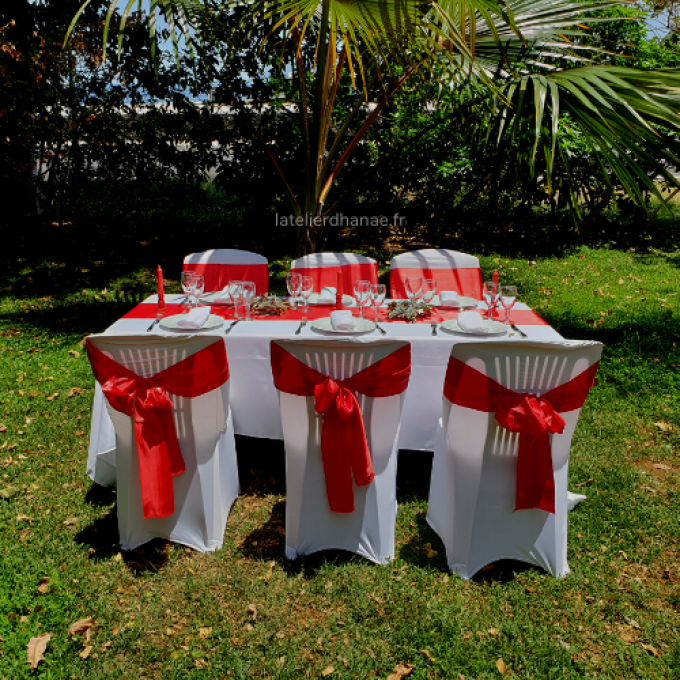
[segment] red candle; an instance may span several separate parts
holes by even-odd
[[[492,278],[493,285],[495,294],[498,290],[498,286],[499,278],[498,270],[494,270]]]
[[[342,274],[339,269],[337,273],[336,286],[336,309],[342,309]]]
[[[157,277],[158,308],[164,308],[165,306],[164,292],[163,273],[160,265],[158,265],[156,273]]]

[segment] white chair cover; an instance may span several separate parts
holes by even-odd
[[[190,270],[204,276],[205,282],[205,292],[222,290],[231,280],[243,280],[254,281],[256,288],[256,294],[260,295],[268,292],[268,261],[266,257],[252,252],[232,249],[215,249],[187,255],[184,259],[183,271]]]
[[[326,286],[337,287],[337,275],[340,271],[341,277],[343,294],[352,295],[355,281],[360,280],[366,280],[374,284],[378,282],[378,272],[376,259],[353,253],[335,253],[325,252],[307,255],[296,259],[291,263],[291,272],[313,277],[314,283],[314,291],[319,292]]]
[[[108,413],[115,429],[115,447],[108,457],[102,476],[115,472],[118,521],[121,549],[131,550],[155,538],[161,538],[184,544],[202,552],[208,552],[222,547],[225,529],[231,506],[239,493],[239,483],[233,427],[229,402],[229,380],[223,386],[194,398],[185,398],[167,393],[174,406],[173,415],[186,472],[173,477],[175,512],[169,517],[144,519],[142,508],[138,456],[132,419],[107,405]],[[97,335],[88,337],[88,342],[134,373],[147,377],[179,362],[215,342],[215,337],[189,335],[180,337],[111,335]],[[101,455],[96,465],[98,474],[102,467]]]
[[[382,565],[394,557],[394,538],[397,508],[396,485],[397,442],[404,394],[381,398],[371,398],[357,394],[363,416],[367,439],[372,456],[375,478],[369,485],[361,487],[354,484],[355,511],[351,514],[331,513],[326,495],[324,471],[320,448],[321,420],[314,411],[314,398],[279,392],[286,461],[286,557],[292,559],[326,549],[340,549],[354,552]],[[367,343],[338,340],[281,340],[276,343],[307,365],[338,380],[350,377],[407,344],[401,341],[378,341]]]
[[[449,568],[467,580],[485,566],[500,559],[514,559],[541,567],[557,578],[569,573],[567,558],[567,512],[575,499],[568,499],[567,485],[570,444],[581,410],[560,413],[566,422],[564,434],[551,434],[555,489],[555,514],[536,509],[515,511],[517,454],[519,435],[511,433],[497,424],[494,413],[481,412],[452,404],[444,397],[442,420],[435,445],[427,521],[445,544]],[[521,341],[516,343],[506,342],[459,343],[454,345],[450,355],[513,391],[541,394],[567,382],[599,361],[602,349],[601,343],[570,341],[544,343]]]
[[[390,292],[393,299],[406,299],[405,281],[407,276],[420,276],[424,278],[437,280],[437,287],[439,291],[446,290],[456,291],[461,295],[481,299],[482,291],[482,278],[479,259],[475,256],[451,250],[441,249],[422,249],[395,256],[390,263]]]

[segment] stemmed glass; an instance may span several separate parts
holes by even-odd
[[[255,283],[251,281],[242,281],[242,296],[244,300],[245,308],[245,320],[247,321],[251,320],[250,313],[250,309],[251,303],[254,297],[255,297],[256,289]]]
[[[286,277],[286,283],[288,291],[290,297],[291,307],[295,310],[297,297],[301,294],[300,293],[302,282],[302,276],[299,274],[289,273]]]
[[[371,302],[375,309],[375,315],[374,319],[377,324],[378,321],[378,309],[382,304],[385,298],[386,294],[386,288],[385,284],[371,284],[370,289],[370,294]]]
[[[205,281],[203,275],[195,275],[192,281],[191,287],[194,300],[194,307],[198,307],[200,302],[200,296],[204,293]]]
[[[506,313],[505,324],[509,326],[510,320],[510,312],[516,301],[517,297],[517,288],[513,285],[505,285],[501,287],[500,300],[503,307]]]
[[[230,280],[228,286],[229,294],[234,304],[234,319],[240,319],[238,308],[239,302],[241,301],[243,293],[243,287],[242,289],[243,282],[236,280]]]
[[[410,301],[417,299],[421,296],[422,292],[423,285],[423,281],[422,277],[418,276],[407,276],[405,282],[406,294]]]
[[[423,285],[422,289],[422,293],[423,301],[428,304],[431,304],[437,291],[437,281],[434,279],[425,279]]]
[[[360,309],[360,317],[363,318],[363,312],[364,306],[366,302],[369,298],[370,292],[370,282],[366,280],[358,280],[355,282],[354,291],[356,300]]]
[[[193,271],[186,270],[181,273],[181,284],[183,292],[186,298],[184,304],[190,307],[192,306],[191,301],[193,294],[193,280],[196,275],[197,274]]]
[[[487,307],[487,318],[491,318],[494,314],[498,301],[499,294],[498,285],[491,281],[488,281],[483,283],[483,300]]]
[[[313,277],[309,276],[302,276],[301,279],[300,293],[304,301],[303,313],[307,313],[309,311],[308,306],[308,301],[313,291],[314,286],[314,282]]]

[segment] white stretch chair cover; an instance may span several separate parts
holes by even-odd
[[[405,286],[406,276],[420,276],[426,279],[436,279],[438,291],[446,290],[455,291],[461,295],[481,299],[482,293],[482,277],[479,259],[472,255],[451,250],[441,249],[423,249],[397,255],[390,261],[390,291],[392,299],[403,299],[407,298]]]
[[[568,466],[571,441],[581,410],[560,413],[566,422],[564,434],[551,434],[555,489],[555,514],[536,509],[515,511],[516,467],[519,435],[511,433],[497,424],[494,413],[487,413],[453,405],[444,397],[442,420],[435,444],[427,521],[444,542],[449,569],[468,580],[485,565],[501,559],[514,559],[541,567],[557,578],[569,573],[567,558],[567,515],[570,503],[567,490]],[[599,361],[602,350],[602,343],[570,341],[544,343],[521,341],[516,343],[499,342],[460,343],[453,346],[451,355],[513,391],[541,394],[567,382]]]
[[[396,485],[397,442],[404,394],[381,398],[371,398],[357,394],[363,416],[367,439],[372,456],[375,478],[368,486],[354,486],[355,511],[351,514],[331,513],[326,494],[324,471],[320,446],[322,419],[314,412],[314,398],[279,392],[286,462],[286,557],[292,559],[326,549],[340,549],[353,552],[382,565],[394,558],[395,528],[397,508]],[[350,377],[407,344],[401,341],[378,341],[367,343],[337,340],[281,340],[276,343],[307,365],[338,380]]]
[[[183,271],[190,270],[204,276],[205,292],[222,290],[231,280],[243,280],[254,281],[256,288],[256,294],[260,295],[268,292],[268,261],[266,257],[252,252],[232,249],[214,249],[187,255],[183,262]]]
[[[353,253],[335,253],[325,252],[307,255],[296,259],[291,263],[291,272],[313,277],[314,283],[314,291],[320,292],[323,287],[328,286],[337,287],[337,273],[341,273],[342,289],[342,294],[353,295],[354,285],[357,280],[366,280],[375,285],[378,281],[377,261],[369,257]]]
[[[229,380],[218,388],[194,398],[185,398],[167,393],[174,406],[173,415],[186,472],[173,477],[175,512],[170,517],[145,519],[142,509],[138,456],[132,419],[106,404],[115,432],[115,448],[106,469],[107,474],[115,470],[117,493],[117,512],[121,549],[131,550],[155,538],[162,538],[189,546],[204,553],[221,548],[230,509],[239,492],[239,483],[233,427],[229,402]],[[149,376],[179,362],[215,342],[215,337],[189,335],[180,337],[111,335],[95,335],[88,338],[99,350],[138,375]],[[98,473],[102,464],[101,457],[97,464]]]

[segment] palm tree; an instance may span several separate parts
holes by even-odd
[[[569,177],[569,152],[560,142],[560,128],[566,124],[575,128],[599,166],[606,182],[614,174],[632,200],[642,204],[645,190],[660,196],[656,181],[659,176],[678,186],[668,167],[680,165],[677,135],[680,130],[680,73],[675,70],[644,71],[606,65],[606,51],[591,44],[587,23],[609,20],[595,13],[615,3],[549,0],[150,0],[148,19],[152,41],[156,42],[156,16],[165,16],[177,55],[182,36],[188,49],[198,51],[215,36],[215,25],[246,32],[262,46],[277,40],[282,62],[295,76],[298,93],[297,106],[304,147],[304,176],[297,183],[284,171],[271,145],[259,137],[280,179],[296,216],[305,218],[298,230],[297,255],[315,251],[323,244],[325,219],[335,211],[342,197],[331,193],[341,170],[400,90],[419,76],[437,84],[436,95],[428,104],[452,103],[450,121],[464,120],[468,134],[489,145],[530,137],[529,147],[514,153],[518,170],[534,173],[540,158],[547,192],[569,192],[571,206],[578,211],[578,188],[563,180],[557,188],[552,181],[555,164],[561,167],[560,177]],[[137,0],[112,0],[106,19],[104,41],[120,5],[119,41],[131,11],[142,4]],[[349,81],[354,101],[339,107],[339,94]],[[410,135],[409,144],[434,129],[426,126]],[[373,169],[399,152],[396,148],[373,164]],[[597,52],[604,63],[595,63],[588,58]],[[234,97],[234,103],[243,108],[246,104]]]

